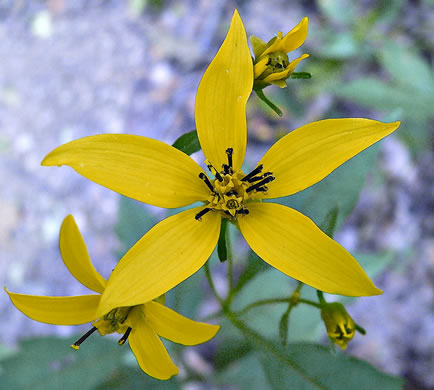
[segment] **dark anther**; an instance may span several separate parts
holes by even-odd
[[[196,214],[195,219],[199,221],[203,220],[201,218],[201,217],[210,211],[211,211],[211,208],[204,208],[204,209],[200,211],[200,212]]]
[[[205,175],[202,171],[199,175],[199,178],[203,180],[208,187],[213,193],[214,189],[209,179],[206,174]]]
[[[261,176],[257,176],[249,178],[247,181],[250,183],[262,180],[264,177],[262,174]]]
[[[268,187],[266,186],[262,186],[264,187],[257,188],[256,191],[259,192],[264,192],[268,191]]]
[[[126,332],[125,333],[122,337],[123,338],[119,339],[118,343],[119,345],[123,345],[125,343],[129,336],[132,329],[131,327],[128,327]]]
[[[232,155],[233,157],[233,148],[228,148],[226,151],[226,153],[228,157],[228,164],[231,169],[233,166]]]
[[[249,210],[247,209],[242,209],[237,212],[239,214],[245,215],[249,214]]]
[[[246,189],[246,192],[250,192],[264,186],[266,184],[276,179],[272,176],[268,176],[261,181],[250,187]]]
[[[222,176],[219,173],[212,165],[213,164],[207,164],[207,166],[210,171],[216,178],[219,182],[222,182],[223,180]]]
[[[238,192],[236,190],[232,190],[228,192],[224,195],[229,196],[234,195],[238,195]]]
[[[249,181],[249,179],[255,176],[262,171],[264,165],[260,164],[252,171],[243,178],[242,177],[241,181]]]
[[[231,172],[232,170],[230,166],[226,164],[221,165],[223,166],[223,170],[225,174],[230,174],[233,172]]]
[[[74,349],[78,349],[78,348],[88,337],[94,333],[97,329],[96,327],[93,327],[87,332],[72,345],[74,347],[78,347]]]

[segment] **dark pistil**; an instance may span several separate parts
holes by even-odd
[[[222,176],[219,173],[212,165],[213,164],[208,164],[207,166],[210,171],[216,178],[219,182],[222,182],[223,180]]]
[[[233,168],[233,163],[232,159],[233,153],[233,148],[228,148],[226,151],[226,153],[228,157],[228,164],[230,168]]]
[[[132,328],[130,327],[128,327],[127,330],[120,340],[118,342],[119,345],[124,345],[127,340],[131,332]]]
[[[200,211],[200,212],[196,214],[195,219],[199,221],[201,221],[201,217],[210,211],[211,211],[211,208],[204,208],[204,209]]]
[[[95,327],[93,327],[87,332],[73,344],[73,346],[78,347],[91,335],[98,329]]]
[[[199,178],[202,179],[211,191],[214,192],[214,189],[209,179],[206,174],[204,174],[203,172],[199,174]]]
[[[267,176],[266,178],[252,186],[246,189],[246,192],[250,192],[254,190],[256,190],[268,183],[276,179],[272,176]]]
[[[263,166],[264,165],[260,164],[253,170],[243,178],[242,177],[241,181],[248,181],[255,176],[261,172],[263,168]]]

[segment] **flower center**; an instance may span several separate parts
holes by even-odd
[[[287,54],[279,51],[267,54],[268,60],[266,64],[266,68],[261,74],[258,78],[262,79],[274,73],[278,73],[284,71],[288,66],[290,62]]]
[[[80,345],[92,334],[97,330],[103,336],[114,332],[121,333],[125,333],[122,337],[118,342],[118,344],[123,345],[126,341],[132,329],[124,324],[124,323],[127,318],[129,313],[133,307],[120,307],[112,310],[101,318],[98,319],[92,322],[93,327],[71,346],[74,349],[78,350]]]
[[[206,174],[200,172],[199,177],[206,184],[210,191],[210,196],[207,202],[206,207],[195,216],[196,220],[201,221],[201,217],[209,211],[217,211],[221,213],[223,217],[231,219],[236,219],[238,215],[245,215],[250,212],[246,207],[247,202],[255,199],[255,195],[259,192],[266,192],[268,189],[267,184],[275,179],[270,172],[262,173],[263,169],[262,164],[257,166],[253,171],[246,175],[240,170],[234,171],[232,161],[233,149],[229,147],[226,151],[228,159],[228,164],[223,164],[219,173],[208,160],[205,162],[211,173],[215,176],[215,180],[210,180]]]

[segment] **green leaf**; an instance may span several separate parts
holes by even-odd
[[[150,377],[138,368],[136,369],[129,367],[122,367],[117,370],[105,381],[95,388],[95,390],[142,389],[165,390],[175,390],[182,389],[175,376],[168,380],[160,380]]]
[[[329,210],[324,219],[319,227],[324,232],[332,239],[336,228],[339,208],[337,206]]]
[[[117,254],[119,258],[136,243],[136,241],[142,237],[156,222],[154,217],[145,207],[142,203],[126,197],[122,196],[121,195],[119,209],[119,221],[115,227],[115,231],[121,244],[121,248]]]
[[[201,146],[199,142],[198,135],[196,130],[189,131],[191,132],[186,133],[181,136],[174,142],[172,146],[188,155],[190,155],[194,153],[199,151],[201,148]]]
[[[385,43],[383,50],[380,53],[380,60],[383,66],[389,74],[393,77],[394,81],[411,89],[416,89],[430,93],[432,93],[434,89],[434,84],[432,70],[426,61],[415,51],[399,43],[393,41],[389,41]]]
[[[353,209],[359,197],[359,194],[365,182],[366,177],[370,170],[375,168],[375,164],[378,153],[378,144],[369,148],[345,163],[320,182],[310,187],[303,191],[288,197],[274,200],[272,201],[280,203],[296,209],[311,218],[318,225],[324,227],[330,217],[328,214],[338,207],[339,212],[337,216],[335,230],[339,227],[349,215]]]
[[[384,272],[386,268],[393,264],[393,263],[396,258],[395,254],[393,252],[375,253],[367,253],[357,252],[352,254],[357,260],[369,276],[371,278],[375,278],[380,275]]]
[[[254,278],[257,274],[270,269],[268,265],[252,251],[250,251],[247,262],[247,266],[241,275],[238,281],[233,290],[235,294],[240,291],[248,282]]]
[[[251,344],[248,342],[240,335],[239,337],[229,338],[225,339],[219,343],[215,354],[214,365],[216,369],[220,371],[226,368],[234,362],[242,358],[248,354],[252,349]]]
[[[432,93],[415,93],[414,89],[393,84],[389,84],[381,80],[374,78],[365,77],[348,83],[342,84],[334,88],[337,95],[359,104],[365,107],[388,113],[392,111],[401,110],[405,117],[414,118],[418,119],[432,117],[433,113],[432,108],[432,102],[433,98]]]
[[[1,368],[0,381],[2,389],[15,390],[74,390],[78,389],[83,390],[92,389],[110,375],[120,363],[124,349],[117,344],[115,340],[95,336],[82,345],[79,351],[74,350],[69,346],[76,341],[78,337],[69,339],[53,337],[34,338],[22,341],[19,351],[13,356],[1,361]]]
[[[232,363],[228,368],[228,369],[216,375],[216,380],[217,384],[225,388],[232,389],[245,390],[252,389],[269,390],[270,388],[267,382],[261,363],[256,354],[251,353],[239,360]]]
[[[339,390],[343,389],[360,390],[372,389],[391,390],[398,390],[403,388],[403,380],[397,377],[380,372],[368,363],[343,353],[332,354],[329,348],[321,345],[305,343],[290,344],[286,349],[280,349],[283,359],[280,361],[273,356],[264,353],[262,359],[263,366],[269,382],[272,388],[278,390],[288,388],[288,384],[291,384],[291,388],[299,390]]]
[[[234,300],[232,307],[233,311],[238,311],[257,301],[278,298],[288,298],[297,285],[295,280],[274,269],[267,266],[269,269],[256,275],[239,293]],[[277,340],[279,337],[279,323],[282,316],[287,308],[288,304],[287,302],[263,305],[253,308],[240,318],[247,323],[254,330],[263,335]],[[318,328],[321,332],[321,323],[318,309],[305,305],[301,304],[294,308],[290,320],[290,327],[289,340],[317,340],[320,334]],[[315,290],[305,285],[300,293],[303,298],[316,300]]]

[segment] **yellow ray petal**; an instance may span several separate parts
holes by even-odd
[[[277,80],[275,81],[271,81],[270,83],[280,87],[280,88],[284,88],[288,85],[287,84],[286,80]]]
[[[96,319],[96,310],[100,300],[100,295],[90,295],[65,297],[40,296],[12,293],[5,289],[16,308],[32,319],[43,323],[61,325],[75,325],[90,322]]]
[[[330,293],[351,296],[365,296],[381,294],[381,290],[377,289],[358,263],[344,248],[325,234],[307,217],[297,211],[278,204],[268,203],[250,203],[248,207],[250,213],[239,219],[239,226],[244,237],[253,250],[265,261],[285,274],[323,291]]]
[[[264,171],[271,171],[276,179],[269,186],[268,193],[263,198],[275,198],[290,195],[300,191],[312,185],[321,180],[339,166],[354,156],[394,131],[398,128],[400,122],[384,123],[373,120],[357,118],[347,119],[329,119],[311,123],[296,129],[276,142],[266,153],[260,161],[264,166]]]
[[[255,64],[254,68],[254,72],[255,78],[259,77],[264,71],[266,69],[266,65],[268,61],[268,57],[265,57],[257,63]]]
[[[86,245],[72,215],[68,215],[63,222],[60,231],[59,245],[61,254],[64,262],[66,266],[74,277],[85,286],[94,291],[99,293],[103,292],[107,281],[99,274],[93,266],[90,260]]]
[[[196,272],[206,261],[216,246],[220,230],[221,218],[219,213],[209,212],[202,217],[202,221],[195,220],[195,215],[204,207],[198,207],[183,212],[168,218],[156,225],[131,248],[120,261],[111,275],[101,300],[97,315],[101,316],[118,306],[131,306],[148,302],[166,292]]]
[[[132,329],[129,339],[129,343],[132,350],[141,369],[149,375],[158,379],[166,380],[179,372],[178,368],[172,361],[163,344],[155,332],[151,327],[140,308],[135,308],[130,313],[127,320],[131,325]]]
[[[302,45],[306,39],[308,31],[308,18],[304,17],[297,26],[293,28],[290,32],[288,32],[282,40],[282,46],[284,47],[284,51],[287,53],[296,49]]]
[[[185,345],[194,345],[206,342],[215,336],[220,327],[218,326],[194,321],[183,316],[167,307],[156,302],[151,301],[145,304],[145,311],[146,317],[153,328],[159,336],[174,342]]]
[[[69,165],[79,173],[89,179],[110,189],[129,197],[158,207],[173,208],[185,206],[199,200],[206,200],[210,192],[198,176],[202,170],[197,163],[184,153],[160,141],[140,136],[123,134],[103,134],[79,139],[60,146],[47,155],[41,164],[46,166],[61,165]]]
[[[245,107],[253,85],[253,66],[244,26],[237,11],[235,11],[230,28],[225,40],[201,80],[196,97],[195,118],[198,135],[204,154],[217,170],[221,169],[222,164],[227,163],[227,156],[225,152],[228,148],[233,148],[233,163],[235,171],[240,168],[244,158],[247,140],[246,117]]]
[[[271,46],[265,49],[261,55],[261,57],[271,53],[284,50],[284,48],[282,45],[283,34],[279,30],[278,35],[274,37],[266,44]]]

